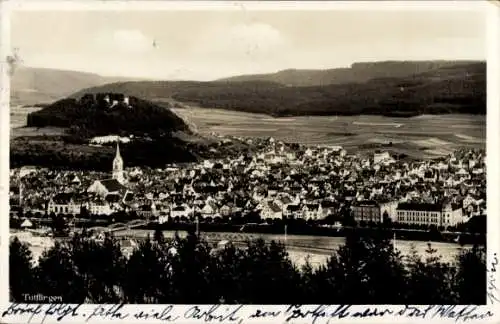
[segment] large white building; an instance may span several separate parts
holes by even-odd
[[[460,223],[464,222],[461,206],[455,206],[449,203],[443,204],[419,203],[399,203],[397,210],[397,222],[399,223],[430,226],[431,225],[448,227],[446,226],[455,226]]]

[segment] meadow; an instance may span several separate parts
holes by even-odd
[[[292,142],[316,145],[341,145],[349,151],[372,151],[378,149],[388,149],[417,158],[431,158],[446,155],[461,147],[482,148],[486,145],[486,116],[482,115],[451,114],[445,115],[425,115],[408,118],[403,118],[367,115],[355,116],[316,116],[273,118],[268,115],[230,111],[218,109],[194,108],[176,108],[172,110],[186,120],[191,125],[196,125],[196,130],[203,135],[214,134],[248,137],[271,137],[288,142]]]

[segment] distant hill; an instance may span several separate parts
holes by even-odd
[[[232,77],[221,79],[218,81],[241,82],[253,81],[268,82],[274,82],[289,86],[317,86],[335,84],[358,83],[363,83],[372,79],[383,78],[398,78],[405,77],[436,70],[441,68],[467,64],[473,64],[479,62],[471,61],[438,61],[394,61],[355,63],[348,68],[338,68],[322,70],[311,70],[289,69],[269,74],[245,75]]]
[[[18,67],[11,79],[11,105],[28,105],[49,103],[63,98],[81,89],[105,84],[115,82],[130,80],[131,79],[112,77],[106,77],[90,73],[52,69],[24,67]]]
[[[276,116],[305,115],[345,115],[368,114],[396,116],[413,116],[421,114],[452,113],[486,114],[486,62],[431,62],[414,65],[410,62],[383,62],[381,63],[355,63],[352,68],[358,71],[380,71],[380,73],[370,73],[372,78],[365,82],[344,81],[346,83],[309,86],[291,86],[276,82],[259,80],[246,81],[224,80],[205,82],[184,81],[180,82],[160,81],[121,82],[81,90],[73,96],[79,96],[83,93],[118,92],[140,97],[171,107],[173,105],[193,104],[209,108],[219,108],[238,111],[269,114]],[[388,72],[405,66],[406,72]],[[395,75],[399,73],[406,76]]]

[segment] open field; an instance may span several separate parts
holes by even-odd
[[[420,158],[431,158],[447,154],[459,147],[484,147],[486,142],[486,115],[426,115],[410,118],[399,118],[379,116],[313,116],[288,118],[271,118],[267,115],[246,113],[214,109],[192,108],[172,109],[179,115],[196,125],[199,132],[203,134],[208,134],[213,132],[223,135],[258,137],[273,137],[280,140],[307,144],[340,145],[349,150],[374,149],[385,147],[392,142],[391,150]]]
[[[207,135],[213,132],[223,135],[228,135],[250,137],[271,137],[288,142],[294,142],[308,144],[333,145],[341,145],[349,151],[372,151],[379,148],[387,149],[417,158],[432,158],[448,154],[459,147],[484,148],[486,143],[486,115],[426,115],[410,118],[400,118],[377,116],[314,116],[286,118],[271,118],[267,115],[231,111],[216,109],[194,108],[174,108],[173,111],[189,123],[195,125],[195,129],[202,135]],[[11,112],[11,137],[38,135],[58,135],[62,130],[48,128],[38,129],[22,128],[26,123],[26,115],[40,108],[28,108],[12,107]]]

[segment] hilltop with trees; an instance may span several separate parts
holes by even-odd
[[[198,148],[175,135],[180,132],[187,135],[193,135],[189,128],[180,117],[169,110],[148,101],[133,97],[126,98],[122,93],[101,93],[96,95],[87,94],[78,99],[70,98],[60,100],[38,111],[28,114],[27,127],[39,128],[52,127],[62,128],[65,132],[61,135],[47,136],[28,136],[14,138],[11,142],[11,166],[33,165],[82,169],[107,170],[114,155],[114,148],[110,146],[102,146],[96,147],[88,145],[91,138],[97,136],[116,135],[134,139],[122,147],[122,154],[130,165],[164,166],[166,163],[195,161]]]
[[[132,96],[127,98],[121,93],[99,93],[94,96],[93,94],[85,94],[79,99],[70,98],[59,100],[43,109],[29,114],[27,120],[27,127],[60,127],[69,129],[70,133],[84,138],[112,134],[124,136],[138,136],[161,137],[177,131],[190,132],[184,121],[174,113],[149,101],[140,99]]]

